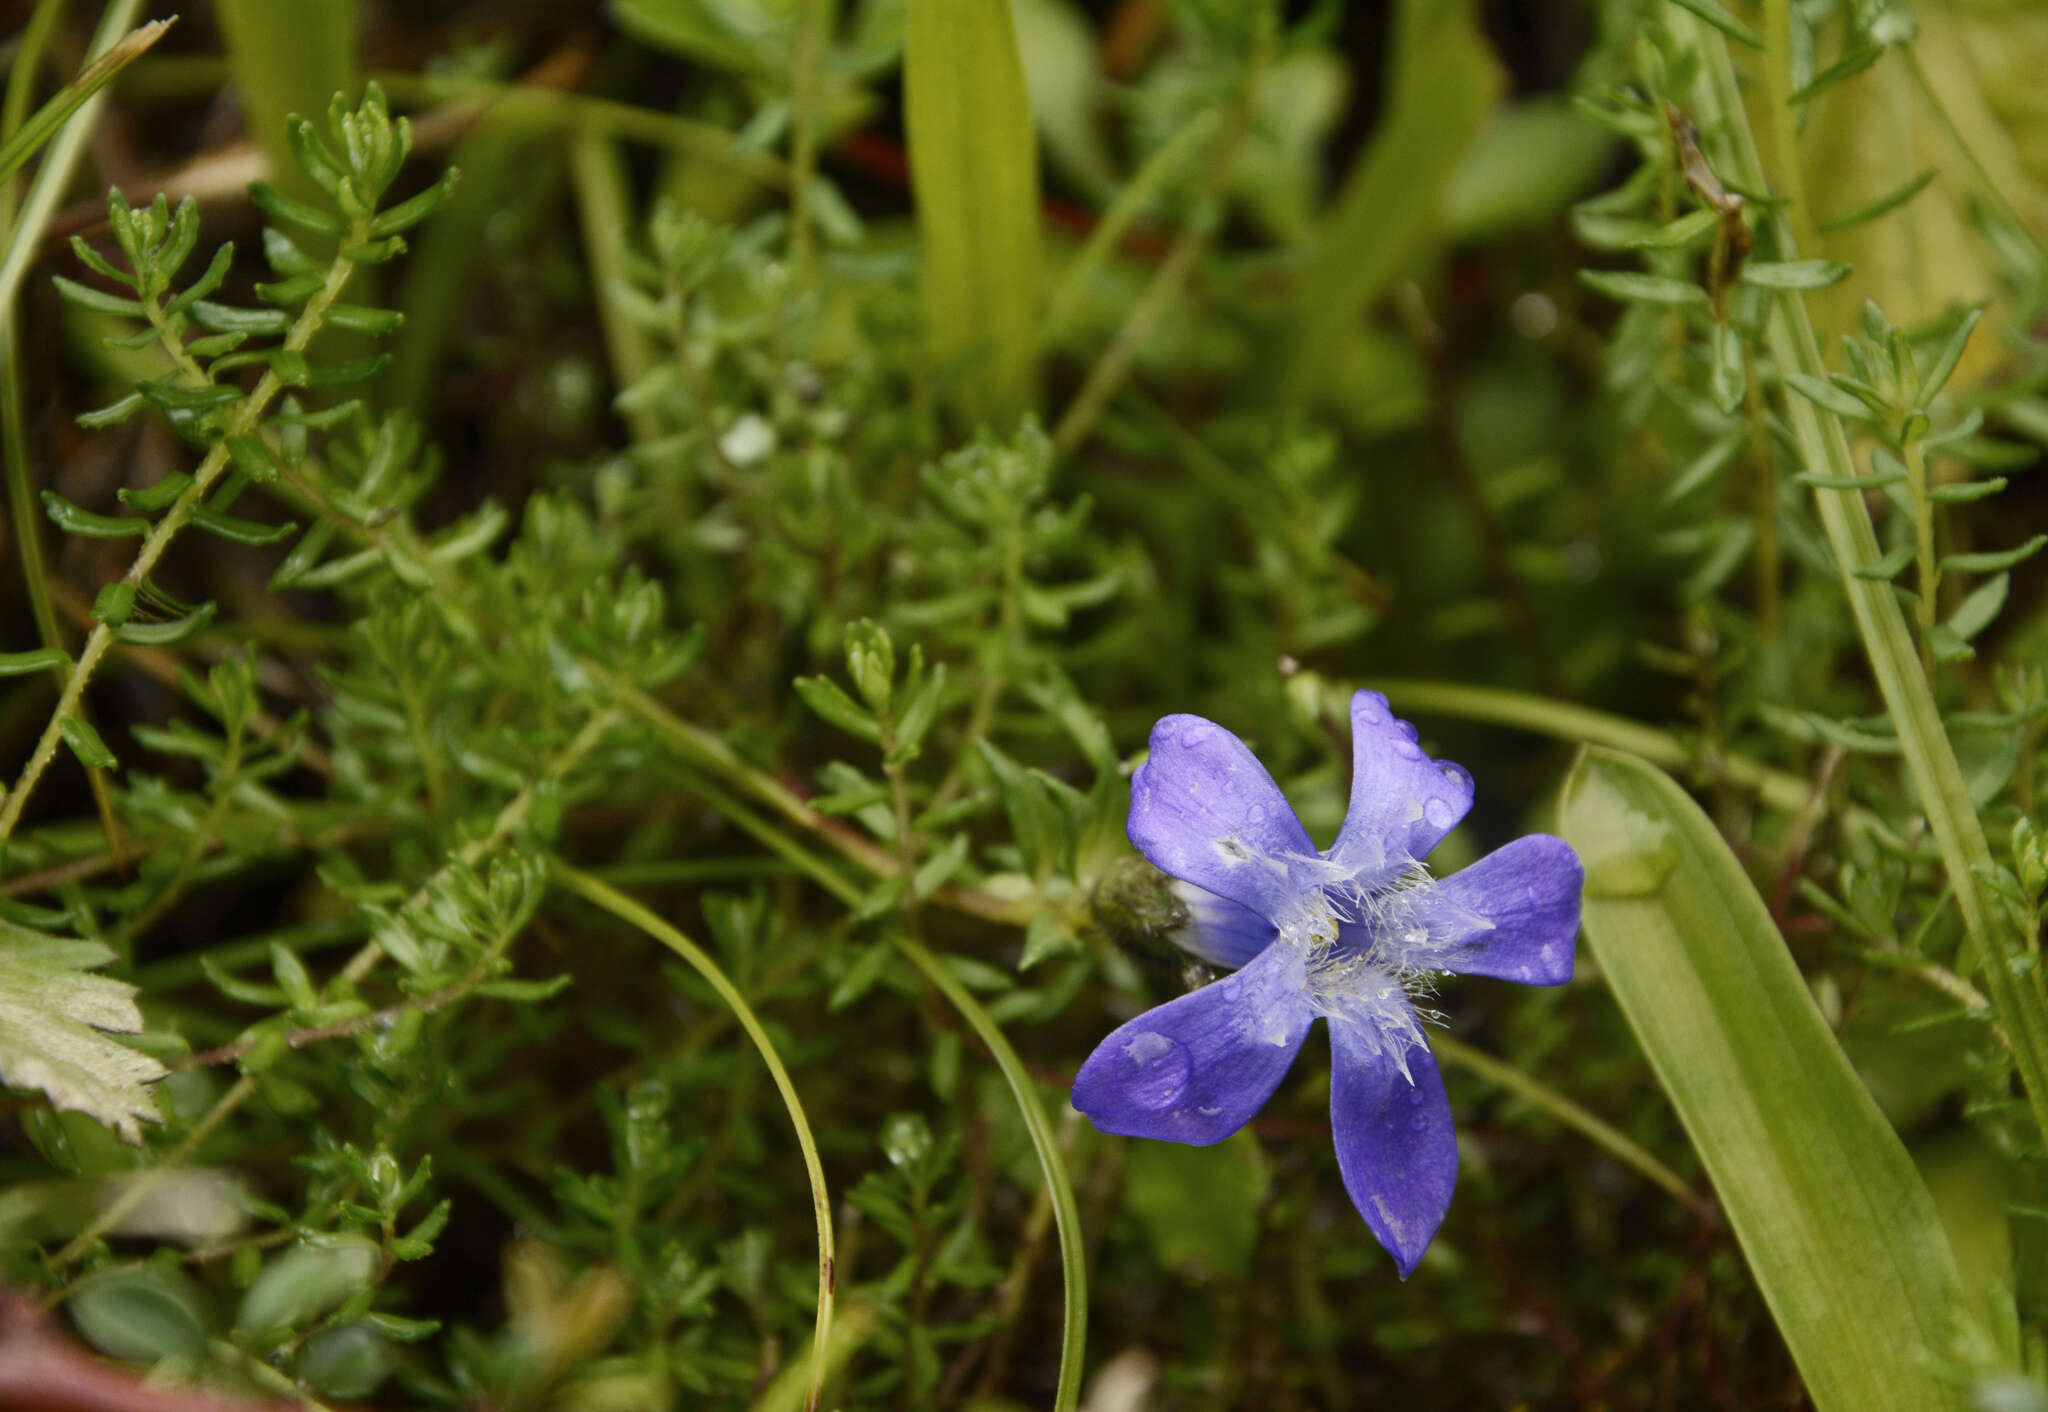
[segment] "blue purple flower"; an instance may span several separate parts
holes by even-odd
[[[1353,1203],[1406,1279],[1441,1225],[1456,1181],[1457,1151],[1450,1109],[1418,1007],[1441,972],[1472,974],[1537,985],[1563,984],[1571,976],[1583,874],[1579,858],[1565,841],[1545,834],[1522,837],[1450,877],[1433,878],[1422,862],[1469,811],[1474,783],[1462,767],[1430,759],[1381,694],[1360,690],[1351,701],[1354,765],[1348,813],[1332,847],[1319,852],[1265,768],[1235,734],[1199,716],[1169,715],[1153,728],[1149,760],[1134,774],[1127,834],[1141,853],[1169,876],[1190,921],[1177,938],[1185,948],[1233,974],[1137,1016],[1104,1039],[1076,1076],[1072,1103],[1104,1132],[1206,1145],[1228,1138],[1255,1115],[1277,1089],[1317,1017],[1328,1019],[1333,1053],[1332,1128],[1342,1176]]]

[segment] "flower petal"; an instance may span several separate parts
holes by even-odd
[[[1475,790],[1470,775],[1456,763],[1432,761],[1417,743],[1416,728],[1392,715],[1385,696],[1377,692],[1357,691],[1351,701],[1354,765],[1348,813],[1328,857],[1353,870],[1368,889],[1386,884],[1414,862],[1423,860],[1469,811]]]
[[[1205,1145],[1227,1139],[1262,1108],[1287,1072],[1315,1016],[1305,995],[1305,974],[1301,958],[1291,947],[1271,947],[1242,971],[1147,1012],[1119,1027],[1098,1046],[1077,1074],[1071,1102],[1103,1132]]]
[[[1172,933],[1172,939],[1185,950],[1214,965],[1234,970],[1246,965],[1269,946],[1277,934],[1273,923],[1252,910],[1189,883],[1176,881],[1169,885],[1172,895],[1188,910],[1188,924]]]
[[[1149,760],[1134,773],[1127,833],[1133,844],[1162,871],[1270,917],[1281,914],[1304,888],[1292,878],[1293,859],[1316,860],[1315,847],[1270,775],[1241,740],[1221,726],[1195,715],[1173,715],[1162,718],[1151,733]]]
[[[1330,1027],[1334,1062],[1331,1107],[1334,1142],[1346,1190],[1374,1235],[1395,1260],[1402,1280],[1410,1275],[1443,1221],[1455,1186],[1458,1157],[1451,1114],[1439,1071],[1427,1044],[1413,1044],[1398,1059],[1351,1021],[1333,1018]]]
[[[1584,869],[1576,852],[1561,838],[1539,834],[1520,838],[1439,883],[1417,906],[1417,914],[1448,942],[1431,964],[1453,972],[1486,976],[1532,985],[1561,985],[1572,977]]]

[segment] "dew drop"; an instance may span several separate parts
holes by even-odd
[[[1139,1031],[1124,1042],[1124,1054],[1129,1066],[1125,1076],[1125,1092],[1130,1101],[1142,1108],[1155,1111],[1173,1104],[1185,1090],[1191,1069],[1191,1058],[1185,1046],[1171,1037],[1152,1031]]]
[[[1391,743],[1392,752],[1401,758],[1413,761],[1419,761],[1425,758],[1424,752],[1414,740],[1408,739],[1397,739]]]
[[[1427,1130],[1430,1125],[1428,1119],[1423,1114],[1418,1113],[1411,1117],[1409,1125],[1412,1131],[1419,1133]]]
[[[1431,798],[1425,802],[1423,810],[1424,819],[1434,830],[1449,830],[1455,822],[1455,815],[1450,803],[1440,798]]]
[[[1355,699],[1354,712],[1359,721],[1374,725],[1384,725],[1390,718],[1390,712],[1384,697],[1378,693],[1362,693]]]

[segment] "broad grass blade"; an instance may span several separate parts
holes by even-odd
[[[1395,44],[1387,107],[1374,137],[1348,176],[1322,226],[1301,276],[1298,305],[1300,329],[1294,357],[1288,365],[1288,401],[1306,401],[1342,344],[1374,300],[1423,253],[1437,226],[1443,185],[1474,138],[1501,88],[1501,73],[1477,25],[1471,4],[1436,0],[1403,0],[1395,17]]]
[[[1564,787],[1561,830],[1587,861],[1584,930],[1593,955],[1700,1155],[1742,1248],[1817,1407],[1826,1412],[1923,1412],[1970,1407],[1967,1393],[1934,1377],[1931,1361],[1962,1362],[1969,1302],[1934,1204],[1903,1145],[1850,1067],[1750,881],[1704,813],[1667,775],[1630,755],[1588,748]]]
[[[235,85],[241,96],[247,133],[269,156],[275,180],[288,194],[311,200],[317,191],[293,159],[287,138],[286,118],[295,113],[320,122],[335,94],[344,93],[352,104],[360,97],[355,12],[352,0],[216,0],[214,8]]]
[[[942,384],[955,386],[962,412],[1006,432],[1033,399],[1040,251],[1036,134],[1007,0],[911,0],[905,44],[904,73],[907,135],[922,252],[922,280],[931,349]]]

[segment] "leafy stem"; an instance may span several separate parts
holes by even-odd
[[[2048,1134],[2048,1008],[2016,978],[2009,936],[1986,879],[1993,873],[1991,851],[1901,609],[1889,585],[1857,575],[1880,557],[1869,509],[1858,489],[1814,488],[1820,519],[1839,565],[1843,586],[1880,693],[1896,728],[1903,758],[1955,892],[1976,969],[1980,969],[1994,1006],[2011,1031],[2014,1055],[2037,1128]],[[1704,61],[1697,93],[1697,111],[1727,139],[1727,169],[1741,184],[1764,190],[1763,176],[1726,43],[1719,34],[1677,15],[1673,22],[1689,25]],[[1838,483],[1855,481],[1858,471],[1840,415],[1802,396],[1787,395],[1782,403],[1803,463]],[[1778,367],[1819,381],[1827,372],[1805,303],[1795,291],[1784,291],[1775,301],[1766,333]],[[1789,231],[1780,231],[1780,249],[1788,260],[1797,253]]]
[[[231,466],[230,440],[253,434],[269,406],[286,385],[273,370],[267,370],[231,414],[222,436],[211,445],[189,485],[152,528],[121,582],[138,591],[203,501]],[[0,806],[0,845],[11,837],[29,797],[51,763],[63,738],[63,724],[78,712],[87,685],[114,642],[114,627],[101,621],[90,634],[68,678],[46,728],[14,786]],[[284,339],[283,352],[302,354],[324,325],[328,311],[338,300],[358,266],[349,256],[373,243],[368,218],[355,221],[320,285],[301,310]]]

